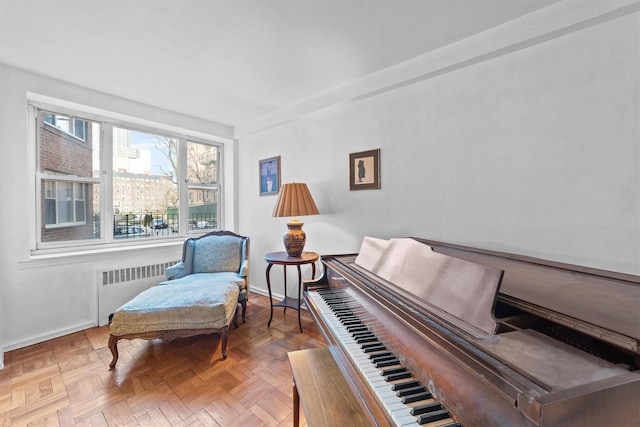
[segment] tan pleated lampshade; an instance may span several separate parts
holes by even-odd
[[[288,230],[283,237],[284,246],[289,257],[300,257],[304,248],[306,241],[306,235],[302,228],[303,223],[297,220],[296,216],[312,215],[316,215],[320,213],[306,184],[302,183],[287,183],[282,186],[273,213],[272,217],[295,217],[291,221],[287,223]]]
[[[294,217],[308,215],[317,215],[319,212],[308,188],[305,183],[286,183],[281,188],[273,213],[272,217]]]

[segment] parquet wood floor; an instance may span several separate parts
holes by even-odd
[[[299,333],[296,310],[276,308],[270,329],[266,326],[269,316],[268,297],[252,293],[248,304],[247,321],[229,332],[228,358],[222,361],[219,335],[201,336],[167,342],[156,340],[121,340],[118,345],[120,355],[116,368],[108,370],[111,354],[107,347],[109,326],[85,330],[5,354],[5,369],[0,371],[0,426],[11,426],[289,426],[293,425],[292,380],[287,351],[326,346],[319,331],[306,309],[302,313],[303,333]],[[302,416],[301,425],[307,426]]]

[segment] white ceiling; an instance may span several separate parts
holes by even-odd
[[[237,126],[291,104],[465,38],[555,3],[561,0],[0,0],[0,62],[9,65],[158,107],[230,125]]]

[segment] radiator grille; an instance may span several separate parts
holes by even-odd
[[[108,316],[121,306],[141,292],[166,280],[165,272],[167,268],[177,263],[178,261],[165,262],[131,267],[96,270],[96,282],[98,289],[97,295],[98,315],[98,325],[101,326],[108,324]]]
[[[123,268],[105,271],[100,272],[102,277],[101,282],[102,285],[107,285],[121,283],[160,276],[164,276],[166,269],[171,266],[177,263],[178,261],[168,262],[143,266]]]

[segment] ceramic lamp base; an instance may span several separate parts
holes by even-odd
[[[306,239],[305,232],[301,229],[304,223],[294,219],[290,222],[287,223],[288,231],[284,234],[283,239],[284,245],[288,256],[293,257],[300,257],[303,251],[305,245]]]

